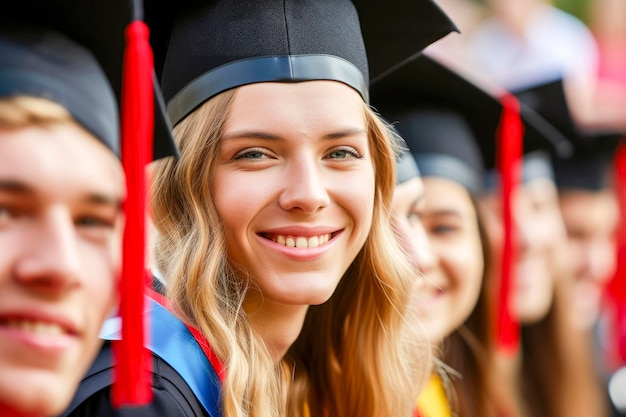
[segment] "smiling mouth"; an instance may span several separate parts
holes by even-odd
[[[64,328],[58,324],[33,320],[23,319],[5,319],[0,321],[0,325],[7,328],[51,336],[66,334],[66,332]]]
[[[269,234],[261,234],[265,238],[271,240],[276,243],[287,247],[304,248],[309,248],[322,246],[324,244],[334,237],[335,233],[323,234],[316,236],[297,236],[291,235]]]

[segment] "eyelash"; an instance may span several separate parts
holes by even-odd
[[[250,148],[239,152],[233,157],[233,160],[252,159],[257,160],[271,157],[263,148]],[[344,152],[350,155],[348,157],[353,157],[357,159],[362,159],[363,155],[354,148],[350,146],[340,146],[330,151],[323,159],[348,159],[346,158],[331,158],[330,155],[340,152]],[[249,158],[253,155],[257,155],[261,157]]]
[[[269,155],[265,152],[263,148],[249,148],[244,150],[237,153],[233,158],[233,160],[250,159],[263,159],[261,158],[246,158],[249,156],[253,154],[259,154],[264,157],[269,157]]]
[[[348,153],[352,157],[359,159],[363,158],[363,155],[360,153],[354,148],[350,146],[341,146],[336,148],[329,152],[327,156],[329,156],[334,153],[340,152],[344,152]],[[344,158],[330,158],[333,159],[346,159]]]

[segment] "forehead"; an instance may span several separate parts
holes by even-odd
[[[84,130],[71,123],[57,123],[53,124],[15,129],[0,129],[0,180],[4,182],[13,182],[26,185],[33,191],[44,196],[70,196],[77,193],[103,193],[115,198],[121,197],[124,189],[122,168],[118,159],[103,145]]]
[[[299,126],[303,131],[323,123],[348,125],[355,124],[360,127],[365,126],[365,118],[364,103],[360,95],[353,89],[342,83],[331,81],[321,81],[314,81],[291,83],[259,83],[247,85],[238,88],[226,124],[226,129],[251,125],[265,125],[272,126],[278,121],[281,127],[292,126]]]

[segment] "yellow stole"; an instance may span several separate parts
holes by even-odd
[[[452,417],[451,411],[447,396],[440,377],[435,373],[434,373],[427,384],[422,391],[418,399],[417,406],[420,417]]]

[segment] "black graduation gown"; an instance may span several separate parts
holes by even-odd
[[[152,383],[153,401],[149,405],[141,407],[126,407],[116,410],[111,404],[111,387],[113,379],[113,371],[111,342],[107,341],[81,384],[70,406],[62,416],[83,417],[160,417],[208,417],[209,413],[205,410],[182,377],[166,362],[157,356],[153,354],[153,374]]]
[[[148,347],[152,353],[152,384],[153,400],[151,404],[141,407],[126,407],[116,410],[111,404],[111,388],[113,379],[112,342],[107,340],[79,386],[74,398],[62,417],[146,416],[157,417],[220,417],[219,403],[220,383],[216,372],[194,337],[184,324],[154,300],[147,299],[148,308],[145,314],[150,316],[152,341]]]

